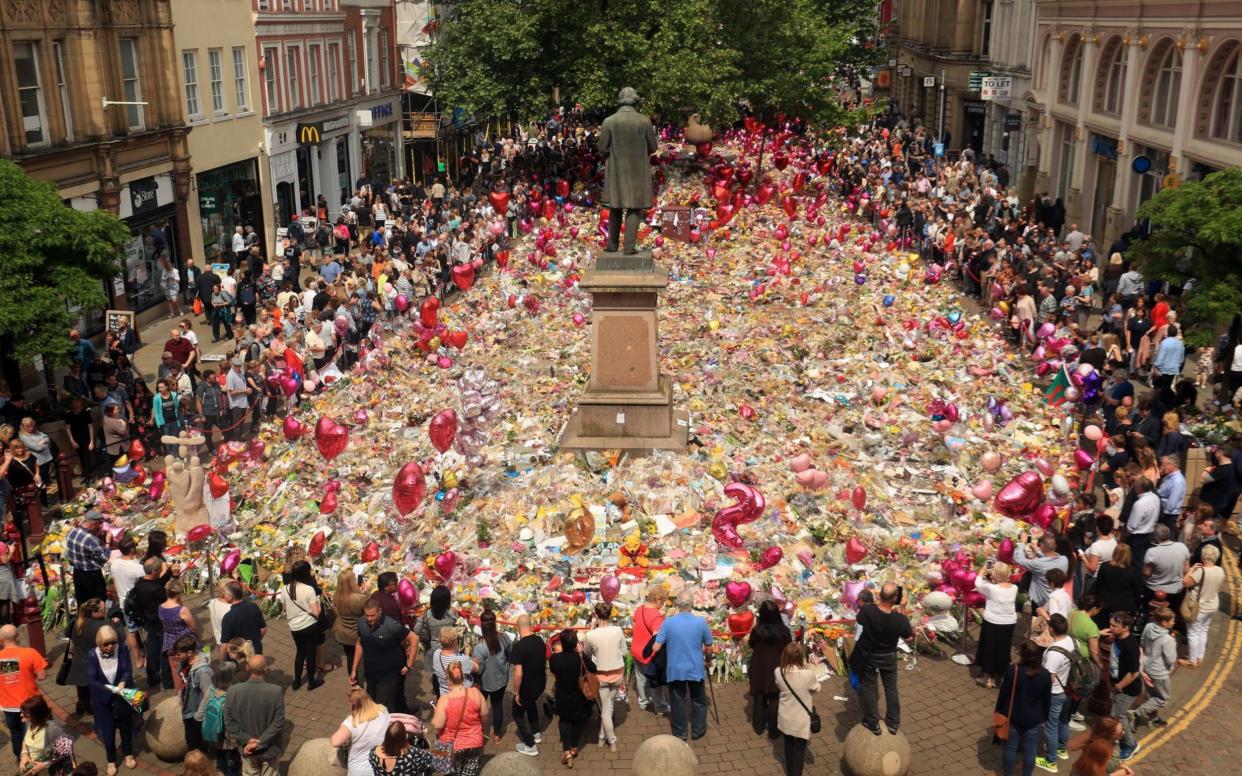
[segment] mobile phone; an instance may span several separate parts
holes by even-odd
[[[899,604],[903,603],[904,597],[904,587],[898,585],[897,590],[897,595],[895,603]]]

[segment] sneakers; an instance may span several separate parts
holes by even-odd
[[[541,733],[537,732],[532,735],[536,744],[537,745],[542,743],[542,737]]]
[[[1154,716],[1149,719],[1149,724],[1154,727],[1163,727],[1167,726],[1168,722],[1161,718]]]
[[[1072,719],[1068,724],[1069,729],[1075,731],[1082,731],[1087,729],[1085,723]]]
[[[1139,743],[1136,741],[1133,746],[1129,747],[1122,745],[1119,752],[1119,760],[1124,762],[1132,758],[1139,749],[1140,747]]]
[[[1068,760],[1069,756],[1068,752],[1066,748],[1059,748],[1057,751],[1057,759],[1062,760]]]
[[[516,746],[516,750],[519,754],[536,757],[540,754],[537,746],[527,746],[520,742]]]
[[[1085,723],[1085,718],[1083,714],[1079,712],[1075,712],[1071,717],[1071,721],[1075,721],[1081,723]]]
[[[1035,763],[1038,768],[1053,773],[1058,773],[1058,767],[1055,760],[1049,760],[1042,757],[1036,757]]]

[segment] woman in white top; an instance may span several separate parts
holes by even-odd
[[[318,624],[320,610],[319,591],[312,574],[310,564],[304,560],[298,560],[291,568],[288,584],[281,588],[280,598],[295,646],[294,680],[291,687],[296,692],[302,685],[303,667],[306,671],[308,688],[313,690],[322,684],[323,680],[316,678],[316,648],[323,640],[323,633]]]
[[[628,648],[623,630],[617,625],[610,624],[612,604],[600,601],[595,606],[596,627],[589,631],[584,638],[584,654],[593,660],[597,668],[596,675],[600,682],[599,699],[601,710],[601,726],[598,742],[601,747],[607,744],[613,752],[617,752],[617,742],[613,720],[613,706],[624,677],[625,658]]]
[[[221,638],[223,617],[230,609],[232,605],[227,595],[226,586],[228,579],[218,579],[213,591],[214,595],[207,605],[212,633],[216,643],[220,649],[223,653],[223,643]]]
[[[787,645],[782,652],[780,666],[775,669],[775,680],[780,692],[777,725],[784,737],[785,771],[786,776],[801,776],[808,742],[811,732],[811,721],[810,712],[814,709],[812,695],[820,690],[820,684],[813,671],[806,667],[803,646],[795,641]]]
[[[1114,518],[1107,515],[1097,517],[1097,531],[1098,537],[1080,556],[1083,566],[1086,570],[1089,578],[1094,579],[1101,564],[1111,561],[1113,553],[1118,543],[1113,531],[1115,526]]]
[[[1006,562],[995,562],[991,569],[976,577],[975,588],[985,599],[984,615],[977,646],[975,661],[982,674],[975,681],[982,686],[992,689],[1009,668],[1012,642],[1017,621],[1015,605],[1018,587],[1010,582],[1011,568]]]
[[[349,747],[347,762],[347,776],[373,776],[374,772],[369,761],[370,752],[382,743],[390,718],[388,710],[373,701],[363,688],[355,687],[349,693],[350,714],[331,737],[331,744],[336,747]]]
[[[1219,609],[1219,593],[1225,578],[1224,570],[1217,565],[1220,558],[1220,551],[1215,545],[1205,545],[1201,552],[1202,563],[1192,567],[1183,580],[1188,595],[1192,595],[1191,591],[1197,587],[1198,593],[1199,613],[1195,620],[1187,623],[1188,653],[1186,659],[1178,659],[1178,664],[1191,668],[1198,668],[1204,657],[1207,635],[1211,621]]]

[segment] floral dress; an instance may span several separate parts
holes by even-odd
[[[370,764],[376,776],[422,776],[427,770],[434,770],[443,773],[453,773],[453,762],[427,751],[411,745],[407,750],[397,757],[391,770],[387,769],[375,749],[371,751],[369,757]]]
[[[160,285],[167,300],[176,300],[180,290],[180,279],[178,271],[174,268],[169,268],[161,273]]]

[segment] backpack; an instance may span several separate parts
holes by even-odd
[[[1062,687],[1066,694],[1071,700],[1078,701],[1089,696],[1099,682],[1100,674],[1099,666],[1088,657],[1084,657],[1077,648],[1079,642],[1073,639],[1075,647],[1071,652],[1061,647],[1049,647],[1048,651],[1059,652],[1068,658],[1070,665],[1068,682]]]
[[[213,690],[213,695],[207,702],[201,727],[202,738],[206,741],[213,744],[219,744],[223,738],[224,726],[224,709],[225,695],[215,695]]]
[[[131,588],[126,595],[122,605],[122,610],[125,616],[133,623],[140,626],[145,625],[145,618],[142,613],[138,611],[135,595],[135,588]]]

